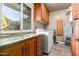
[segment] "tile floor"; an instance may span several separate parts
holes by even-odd
[[[70,46],[66,46],[63,44],[54,44],[52,48],[52,50],[50,54],[48,55],[51,56],[71,56],[71,51]]]

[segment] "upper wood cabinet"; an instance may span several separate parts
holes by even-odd
[[[37,21],[41,22],[42,21],[41,14],[41,5],[39,4],[34,4],[34,17],[35,21]]]
[[[47,9],[45,4],[43,3],[35,3],[34,6],[35,20],[36,21],[46,24],[49,24],[49,13]]]
[[[79,3],[73,3],[71,4],[72,10],[72,16],[74,20],[75,20],[79,19]]]
[[[42,2],[41,7],[42,12],[41,10],[42,14],[42,19],[47,23],[49,23],[49,14],[47,9],[45,5],[45,4],[44,5]]]

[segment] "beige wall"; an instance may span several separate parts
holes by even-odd
[[[64,10],[60,10],[54,11],[49,13],[49,18],[50,22],[49,26],[50,30],[54,30],[52,29],[56,28],[56,20],[60,18],[65,21],[64,22],[64,23],[68,21],[69,16],[64,15],[66,14],[66,10],[68,9],[62,9]]]

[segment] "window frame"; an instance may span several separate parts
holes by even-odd
[[[34,32],[34,28],[35,30],[34,25],[34,4],[32,3],[25,3],[28,7],[31,8],[31,29],[29,30],[24,30],[23,27],[23,5],[24,3],[19,3],[21,4],[21,21],[20,26],[21,24],[20,29],[21,30],[17,30],[5,31],[2,30],[1,33],[24,33],[22,32],[26,33],[30,32]],[[5,3],[2,3],[2,14],[3,14],[3,8]],[[3,16],[4,15],[2,15],[1,19]]]

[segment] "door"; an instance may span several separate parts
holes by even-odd
[[[56,23],[56,35],[59,36],[63,36],[63,20],[61,19],[59,20],[57,20]]]
[[[59,42],[64,42],[63,31],[63,21],[64,20],[60,19],[56,21],[56,41]]]

